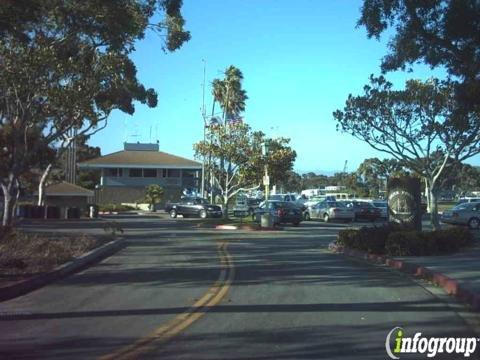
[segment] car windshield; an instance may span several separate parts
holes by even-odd
[[[283,196],[282,195],[274,194],[275,195],[270,195],[269,198],[269,200],[279,200],[277,201],[283,200]]]
[[[209,204],[207,200],[205,199],[199,198],[197,198],[193,200],[193,203],[198,205],[201,204]]]
[[[343,208],[347,206],[342,202],[331,201],[327,202],[327,204],[328,207],[332,207]]]
[[[374,207],[373,206],[372,204],[367,202],[360,201],[355,203],[357,207],[368,208]]]
[[[454,207],[452,210],[463,210],[468,209],[474,206],[476,204],[474,203],[470,203],[464,202],[466,203],[462,203]]]

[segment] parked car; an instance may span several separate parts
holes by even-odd
[[[380,210],[381,218],[387,220],[388,218],[388,205],[387,201],[379,200],[372,200],[371,203],[374,207],[379,209]]]
[[[272,216],[273,220],[273,224],[291,223],[297,227],[303,219],[301,209],[298,208],[295,203],[282,201],[273,200],[269,200],[261,203],[259,207],[254,211],[254,220],[260,223],[262,215],[268,213]]]
[[[269,200],[275,201],[292,202],[296,202],[296,196],[293,194],[273,194],[269,195]]]
[[[183,217],[198,216],[201,218],[214,217],[222,217],[222,210],[220,206],[211,204],[205,199],[197,197],[184,197],[177,203],[167,203],[165,207],[165,211],[169,213],[171,218],[175,218],[179,215],[183,215]]]
[[[305,220],[316,219],[322,219],[326,222],[333,220],[343,220],[349,222],[353,220],[355,216],[353,209],[349,208],[342,202],[324,200],[316,204],[309,207],[304,211],[303,215]]]
[[[355,201],[350,201],[346,202],[346,207],[353,209],[354,213],[354,221],[361,220],[367,220],[373,222],[381,217],[381,212],[379,208],[374,207],[371,203],[363,201],[359,201],[353,200]]]
[[[238,198],[235,205],[233,209],[233,213],[235,217],[247,216],[251,216],[254,214],[254,210],[258,207],[261,201],[259,199],[242,197],[243,198]]]
[[[441,220],[443,223],[460,225],[468,225],[472,229],[479,229],[480,225],[480,201],[478,202],[468,202],[462,203],[449,210],[444,211],[441,217]]]
[[[465,198],[460,198],[456,205],[459,205],[465,203],[476,202],[480,202],[480,197],[463,197]]]

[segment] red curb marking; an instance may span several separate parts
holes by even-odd
[[[441,287],[445,292],[470,305],[474,311],[480,311],[480,294],[464,288],[459,284],[457,280],[451,278],[442,273],[436,272],[413,263],[407,263],[401,260],[390,258],[386,256],[371,254],[359,250],[347,248],[343,246],[335,246],[332,250],[336,253],[343,253],[344,255],[361,258],[372,263],[380,263],[403,272],[412,274],[413,276],[428,280]]]

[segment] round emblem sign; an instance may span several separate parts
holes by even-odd
[[[408,192],[404,190],[393,190],[389,195],[388,200],[388,204],[391,212],[390,217],[393,221],[400,223],[407,223],[411,222],[415,219],[416,211],[415,201],[413,196]]]

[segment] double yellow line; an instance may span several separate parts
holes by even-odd
[[[218,243],[218,250],[221,263],[221,270],[219,278],[211,288],[186,311],[156,329],[150,334],[123,348],[113,353],[102,356],[100,360],[114,360],[136,359],[147,353],[151,352],[184,330],[205,315],[209,308],[218,304],[226,295],[233,281],[234,275],[234,268],[232,259],[227,250],[227,242]]]

